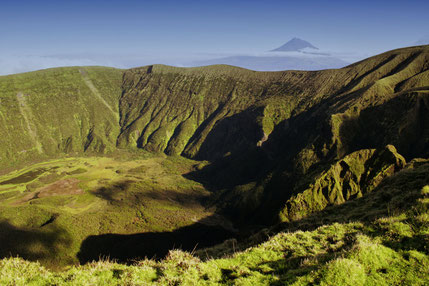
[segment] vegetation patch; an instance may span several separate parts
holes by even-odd
[[[0,200],[0,217],[3,222],[3,227],[0,239],[4,248],[1,256],[17,255],[31,260],[36,257],[43,265],[56,269],[63,266],[78,263],[82,242],[90,236],[100,236],[105,234],[126,235],[153,233],[168,237],[168,231],[173,237],[178,229],[194,225],[200,225],[199,221],[214,214],[201,204],[209,193],[200,184],[184,178],[181,174],[191,169],[195,162],[187,159],[171,159],[162,155],[149,157],[143,154],[130,161],[119,161],[111,157],[69,158],[65,160],[55,160],[26,167],[18,177],[27,179],[7,179],[2,181],[9,181],[7,185],[3,185]],[[128,256],[124,256],[124,261],[140,256],[144,258],[144,254],[130,252]],[[198,245],[198,240],[191,240],[193,244],[186,247],[192,249]],[[104,254],[101,250],[90,257],[95,259]],[[215,228],[202,230],[203,233],[217,230]],[[165,251],[170,247],[181,247],[173,242]],[[10,174],[5,174],[3,178],[11,178]],[[54,236],[55,232],[61,233],[60,237]],[[158,245],[158,251],[164,246]]]

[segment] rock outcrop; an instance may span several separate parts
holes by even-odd
[[[378,186],[383,179],[390,176],[405,167],[406,163],[405,159],[398,153],[393,145],[388,145],[382,150],[367,149],[356,151],[346,156],[332,165],[329,169],[318,174],[311,174],[314,180],[306,189],[291,197],[287,202],[280,214],[283,221],[295,220],[303,217],[313,212],[321,210],[330,205],[343,203],[348,200],[361,197],[366,193],[371,192],[374,188]]]

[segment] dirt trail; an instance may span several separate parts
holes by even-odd
[[[36,127],[33,122],[34,122],[34,117],[32,113],[31,109],[27,104],[26,99],[24,94],[20,93],[18,93],[16,97],[17,97],[18,104],[20,112],[24,119],[25,120],[28,133],[35,145],[36,149],[39,154],[43,154],[42,145],[39,140]]]
[[[119,116],[118,112],[114,111],[110,105],[106,102],[98,90],[94,85],[88,76],[87,72],[85,70],[81,69],[79,69],[79,73],[80,72],[85,83],[95,96],[112,112],[119,121]]]

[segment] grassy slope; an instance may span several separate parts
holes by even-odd
[[[307,73],[295,73],[299,79],[288,81],[295,72],[283,72],[284,76],[273,83],[281,97],[271,96],[279,101],[279,107],[282,99],[293,106],[289,117],[285,117],[276,124],[261,148],[253,147],[239,149],[196,175],[203,181],[218,185],[218,199],[215,203],[245,222],[249,222],[249,216],[261,223],[271,222],[292,196],[309,188],[314,181],[314,174],[328,171],[331,165],[353,152],[368,149],[381,149],[392,143],[407,160],[419,157],[429,158],[429,92],[429,59],[428,46],[396,50],[379,55],[342,69]],[[217,144],[228,135],[228,128],[219,133]],[[330,192],[323,193],[327,201],[335,194]],[[295,95],[291,99],[283,95],[291,93]],[[212,136],[208,136],[207,141],[214,140]],[[253,141],[253,146],[257,146],[257,141]],[[240,139],[242,134],[236,134]]]
[[[119,131],[117,115],[122,75],[122,71],[117,69],[100,67],[71,67],[50,69],[40,71],[0,77],[0,125],[0,164],[2,168],[15,166],[19,163],[33,161],[39,159],[56,157],[60,154],[71,153],[81,153],[85,150],[104,153],[114,149]]]
[[[284,203],[297,193],[305,190],[309,186],[303,186],[303,178],[312,182],[315,169],[325,167],[321,172],[327,171],[332,164],[353,152],[366,149],[381,149],[392,143],[407,160],[429,156],[429,112],[429,46],[421,46],[390,51],[341,69],[311,72],[299,71],[269,72],[256,72],[228,66],[215,66],[195,68],[177,68],[158,65],[129,70],[124,73],[123,94],[120,103],[122,131],[118,139],[119,146],[124,147],[136,146],[151,151],[179,154],[192,158],[209,160],[216,162],[193,175],[216,191],[218,199],[214,203],[238,219],[247,222],[250,214],[259,223],[271,223],[284,208]],[[328,201],[332,193],[326,195]]]
[[[332,124],[332,142],[325,148],[333,148],[335,143],[339,158],[350,151],[338,130],[346,116],[357,116],[359,112],[371,106],[379,105],[396,96],[396,92],[428,86],[428,60],[429,48],[425,46],[391,51],[338,70],[328,70],[312,72],[298,71],[270,72],[257,72],[224,65],[194,68],[177,68],[159,65],[128,70],[124,74],[124,94],[121,99],[120,107],[122,115],[121,122],[122,132],[118,142],[123,146],[138,146],[153,151],[163,151],[169,154],[182,154],[189,157],[211,159],[222,157],[229,152],[240,151],[256,145],[264,136],[268,136],[279,123],[308,111],[329,99],[334,103],[327,111],[338,120]]]
[[[406,169],[387,179],[378,187],[377,191],[367,195],[358,200],[329,208],[313,217],[287,225],[278,225],[274,231],[280,231],[265,242],[248,248],[242,252],[237,252],[225,257],[203,261],[191,254],[180,251],[171,251],[165,260],[158,262],[150,260],[139,261],[130,266],[103,261],[77,267],[58,273],[49,272],[37,263],[28,262],[18,258],[3,259],[0,263],[0,283],[7,285],[139,285],[143,284],[164,285],[216,285],[221,284],[232,285],[285,285],[426,285],[429,281],[429,249],[429,179],[426,175],[429,171],[428,160],[412,162]],[[218,247],[198,253],[206,256],[222,250]],[[230,241],[225,244],[234,245],[234,241]],[[292,229],[309,229],[305,231]],[[258,237],[253,237],[254,243]]]

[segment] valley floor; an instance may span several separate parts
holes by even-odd
[[[224,221],[202,205],[210,194],[201,184],[181,176],[192,169],[196,162],[179,157],[170,157],[139,152],[135,154],[121,154],[116,157],[88,157],[59,159],[37,164],[0,176],[0,257],[19,256],[33,261],[37,260],[49,268],[60,269],[65,266],[95,260],[104,256],[113,258],[124,262],[131,258],[142,257],[161,258],[174,246],[190,250],[194,249],[200,240],[205,241],[199,246],[205,246],[220,242],[232,234],[216,224]],[[134,245],[136,240],[143,241],[143,246],[138,247]],[[194,240],[183,234],[194,233]]]

